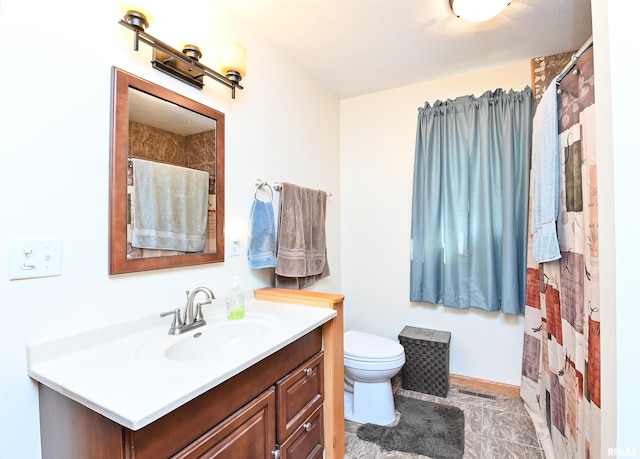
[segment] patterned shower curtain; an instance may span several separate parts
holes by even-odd
[[[575,67],[560,83],[558,99],[561,193],[557,226],[561,260],[537,264],[532,257],[530,230],[528,257],[524,346],[522,372],[521,395],[538,431],[547,459],[599,458],[601,410],[600,387],[600,312],[597,170],[595,151],[595,115],[593,69],[593,48],[588,48],[577,61]],[[549,91],[556,86],[551,82]]]

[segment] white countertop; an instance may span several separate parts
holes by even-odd
[[[206,328],[196,329],[183,335],[168,335],[171,317],[160,318],[159,313],[147,314],[79,332],[31,343],[27,347],[27,360],[28,374],[37,381],[118,423],[133,430],[139,429],[230,378],[332,319],[337,313],[331,309],[255,300],[245,306],[246,317],[235,322],[263,316],[277,319],[269,321],[272,327],[266,334],[254,338],[248,343],[238,343],[223,350],[210,349],[212,354],[195,360],[177,361],[163,358],[162,353],[150,352],[150,346],[166,346]],[[212,304],[203,307],[204,318],[209,324],[226,320],[224,302],[217,300]]]

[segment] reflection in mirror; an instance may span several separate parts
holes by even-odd
[[[224,114],[156,85],[114,68],[113,77],[112,147],[111,166],[110,274],[149,270],[224,261],[223,229],[224,225]]]

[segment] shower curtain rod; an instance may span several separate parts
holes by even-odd
[[[591,36],[576,53],[572,55],[570,62],[566,65],[562,72],[556,78],[556,84],[559,84],[562,80],[571,70],[575,65],[578,59],[593,43],[593,36]]]

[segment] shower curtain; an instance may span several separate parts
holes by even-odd
[[[561,256],[559,260],[539,264],[534,261],[531,248],[532,237],[530,227],[525,316],[525,328],[521,391],[526,407],[533,419],[547,459],[586,458],[599,458],[601,410],[600,395],[600,317],[597,170],[595,154],[595,114],[593,72],[593,49],[591,46],[579,57],[574,68],[558,85],[558,122],[560,157],[560,197],[557,230]],[[548,90],[555,90],[555,84],[550,82]]]

